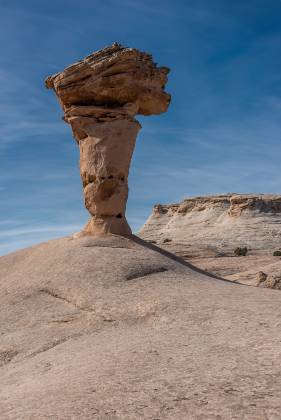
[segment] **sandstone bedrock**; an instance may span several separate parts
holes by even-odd
[[[7,420],[154,420],[280,420],[281,404],[280,348],[281,336],[281,294],[275,290],[240,285],[214,278],[190,265],[161,252],[155,245],[119,236],[109,235],[102,237],[62,238],[31,247],[0,258],[0,369],[1,375],[0,398],[0,419]]]

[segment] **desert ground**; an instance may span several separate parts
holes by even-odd
[[[281,336],[281,295],[279,291],[236,284],[205,273],[183,260],[152,244],[148,244],[136,237],[128,239],[113,235],[102,238],[65,238],[40,244],[0,258],[1,298],[1,373],[0,406],[1,419],[129,419],[216,419],[279,420],[281,409],[281,383],[280,368]]]

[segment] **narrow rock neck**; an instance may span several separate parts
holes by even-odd
[[[136,137],[140,128],[138,121],[131,117],[127,118],[107,120],[98,122],[94,117],[76,116],[69,119],[73,132],[75,138],[78,143],[80,152],[80,171],[83,187],[85,205],[92,217],[81,233],[82,235],[89,234],[98,236],[106,234],[131,235],[131,230],[125,218],[127,198],[128,200],[128,178],[131,159],[135,145]]]

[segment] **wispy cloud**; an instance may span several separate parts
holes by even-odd
[[[67,18],[63,17],[64,16],[60,17],[53,14],[48,13],[45,11],[36,10],[35,8],[27,7],[25,7],[29,5],[22,6],[24,5],[19,4],[18,3],[16,7],[11,3],[9,4],[3,4],[1,5],[1,9],[2,13],[10,13],[14,18],[18,16],[22,19],[36,19],[36,21],[42,21],[53,24],[55,23],[58,24],[65,24]]]
[[[28,236],[41,235],[46,233],[59,234],[66,232],[68,232],[66,233],[72,232],[81,228],[81,224],[67,224],[69,225],[48,226],[44,226],[44,225],[36,227],[14,228],[15,229],[3,230],[1,232],[1,240],[12,237]]]
[[[67,131],[67,127],[61,120],[57,119],[50,115],[49,104],[44,102],[44,97],[42,94],[43,89],[38,90],[30,80],[17,78],[13,73],[0,69],[0,81],[3,86],[0,101],[0,152],[7,148],[8,146],[18,142],[24,142],[33,137],[39,137],[48,135],[51,140],[56,136],[65,134]]]
[[[80,224],[68,224],[52,225],[28,226],[26,223],[24,226],[12,227],[2,230],[1,229],[0,244],[0,255],[3,255],[7,253],[21,248],[24,246],[29,246],[37,243],[46,241],[50,239],[70,235],[82,229],[83,223]],[[7,221],[6,226],[9,226],[10,222],[11,221]],[[5,225],[5,220],[1,223]]]
[[[65,134],[65,128],[61,125],[57,123],[38,121],[26,120],[26,116],[22,115],[22,120],[15,121],[2,125],[1,130],[0,147],[0,151],[4,149],[13,143],[20,142],[24,142],[28,139],[38,136],[45,136],[47,132],[51,140],[56,135]]]

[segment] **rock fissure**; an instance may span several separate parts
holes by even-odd
[[[47,343],[41,347],[29,354],[28,355],[29,359],[30,358],[37,356],[37,355],[48,351],[72,339],[74,339],[82,336],[84,334],[80,333],[76,333],[66,337],[62,337],[51,342]]]
[[[77,303],[65,297],[58,294],[58,293],[51,289],[46,288],[42,288],[41,290],[40,288],[40,293],[45,293],[53,297],[54,298],[61,300],[69,304],[74,306],[77,309],[88,312],[93,312],[90,308],[86,308],[77,304]]]
[[[126,277],[127,282],[128,281],[135,280],[139,278],[143,278],[151,275],[168,271],[168,269],[163,267],[158,267],[160,268],[155,268],[140,270],[140,271],[136,273],[132,273],[132,274]]]

